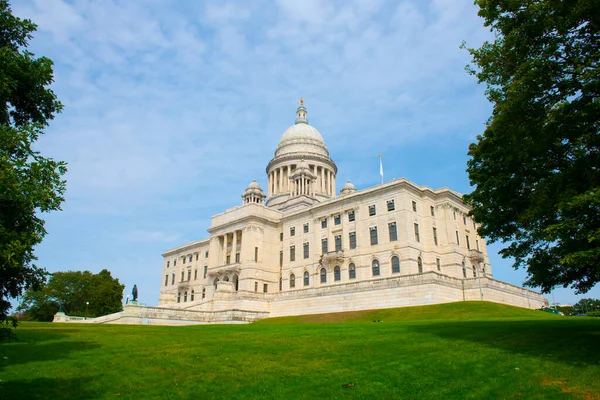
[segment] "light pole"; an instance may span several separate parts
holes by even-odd
[[[89,301],[86,301],[86,314],[85,319],[87,319],[88,313],[88,311]]]

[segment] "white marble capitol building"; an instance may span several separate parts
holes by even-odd
[[[267,317],[384,308],[474,300],[483,300],[539,309],[546,300],[538,293],[494,279],[484,240],[477,235],[475,223],[467,216],[469,209],[461,200],[461,195],[447,188],[435,189],[417,185],[405,179],[397,179],[359,191],[348,181],[337,194],[336,187],[337,166],[331,157],[320,132],[308,124],[307,111],[301,99],[294,125],[285,130],[266,169],[268,180],[266,192],[255,182],[251,182],[242,195],[242,204],[212,217],[208,238],[185,244],[165,252],[161,276],[159,305],[154,307],[131,304],[120,313],[85,321],[100,323],[125,323],[180,324],[248,322]],[[56,317],[58,323],[66,320]]]

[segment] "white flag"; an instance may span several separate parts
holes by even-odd
[[[384,175],[382,163],[382,156],[381,153],[379,156],[380,160],[380,173],[382,182],[383,184]]]

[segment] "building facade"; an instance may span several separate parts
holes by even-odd
[[[283,133],[272,160],[267,164],[268,187],[265,193],[254,180],[242,194],[242,204],[213,217],[208,237],[164,252],[159,308],[210,313],[236,311],[255,313],[262,317],[406,306],[468,300],[485,300],[538,309],[546,300],[538,293],[495,280],[487,253],[485,240],[477,235],[476,223],[468,216],[469,208],[462,202],[461,195],[447,188],[433,189],[417,185],[405,179],[397,179],[359,191],[349,181],[336,193],[337,168],[319,131],[307,123],[307,111],[301,99],[295,123]]]

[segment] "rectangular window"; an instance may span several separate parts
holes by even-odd
[[[257,261],[258,263],[258,252],[259,248],[257,247],[255,247],[254,259],[256,263]]]
[[[176,265],[177,260],[176,259],[172,260],[174,261],[173,264],[174,268]]]
[[[419,226],[416,222],[414,225],[415,240],[416,242],[420,242]]]
[[[205,251],[205,258],[208,258],[209,256],[209,251],[207,251],[209,250]]]
[[[182,256],[182,263],[185,264],[186,262],[186,257],[184,256]]]
[[[195,259],[197,262],[199,258],[199,254],[197,252],[195,255]]]
[[[349,235],[349,241],[350,249],[355,249],[356,247],[356,233],[354,232],[350,232]]]
[[[355,212],[353,211],[349,211],[348,214],[348,218],[349,222],[351,222],[355,221]]]
[[[328,221],[326,217],[321,219],[321,223],[322,229],[323,229],[327,228],[328,224]]]
[[[226,258],[226,264],[230,264],[230,255],[227,255]]]
[[[280,235],[280,241],[283,241],[283,232],[281,232]]]
[[[192,261],[192,255],[189,255],[188,260],[191,264]]]
[[[166,267],[169,268],[170,264],[170,261],[167,261],[167,263]]]
[[[378,244],[377,227],[370,227],[370,239],[371,245],[376,245]]]
[[[376,207],[375,205],[371,205],[370,207],[369,205],[369,216],[375,216],[376,214]]]
[[[412,208],[415,213],[417,210],[417,203],[414,201],[412,201]]]
[[[441,271],[441,262],[439,258],[436,258],[436,262],[437,270],[440,271]]]
[[[464,225],[467,225],[467,220],[466,216],[463,216],[463,221]]]
[[[309,224],[307,223],[303,225],[303,229],[304,233],[308,233],[309,231]]]
[[[303,255],[304,259],[308,259],[309,257],[309,243],[307,242],[303,244]]]
[[[290,227],[290,236],[295,236],[295,227]]]
[[[334,216],[334,225],[340,225],[341,223],[341,216],[342,215],[338,214]]]
[[[431,216],[435,216],[435,210],[433,206],[430,206],[430,208]]]
[[[390,211],[394,211],[395,209],[395,205],[394,200],[388,200],[387,203],[387,210]]]
[[[434,244],[437,245],[438,245],[437,229],[434,226],[433,230],[433,234]]]
[[[467,249],[471,250],[469,249],[471,249],[470,244],[470,239],[468,235],[466,237],[466,241]]]
[[[480,251],[479,242],[480,241],[476,240],[476,245],[477,251]]]
[[[328,240],[329,239],[325,238],[323,239],[322,240],[322,253],[325,254],[328,252]]]
[[[254,284],[255,287],[254,288],[256,293],[258,290],[258,282],[255,281],[255,286]]]
[[[291,245],[293,246],[290,246],[290,261],[295,261],[295,246]]]
[[[283,251],[284,250],[280,251],[279,259],[280,267],[283,265]]]
[[[191,270],[188,270],[187,275],[187,281],[190,281],[191,279]]]
[[[184,280],[184,271],[181,271],[180,283],[181,282],[185,281]]]
[[[208,266],[204,266],[203,273],[203,278],[206,278],[207,276],[207,272]]]
[[[459,237],[459,233],[460,232],[456,231],[456,239],[457,245],[460,245]]]
[[[336,235],[335,238],[335,250],[337,251],[341,251],[342,249],[342,239],[341,235]]]
[[[171,277],[172,278],[171,281],[171,285],[174,285],[175,281],[175,273],[173,273]]]
[[[476,224],[474,219],[472,220],[473,222],[473,228],[476,229]]]
[[[197,280],[198,273],[198,269],[195,269],[194,272],[194,280]]]
[[[392,241],[397,241],[397,229],[395,221],[390,223],[388,223],[389,235],[389,240]]]
[[[165,281],[164,286],[167,286],[168,284],[168,279],[169,281],[168,277],[169,278],[168,274],[166,275],[165,276]]]
[[[240,253],[236,253],[235,256],[235,263],[239,263],[240,261]]]
[[[454,220],[456,220],[456,211],[453,211]]]
[[[268,284],[263,284],[263,292],[266,293],[268,292]]]

